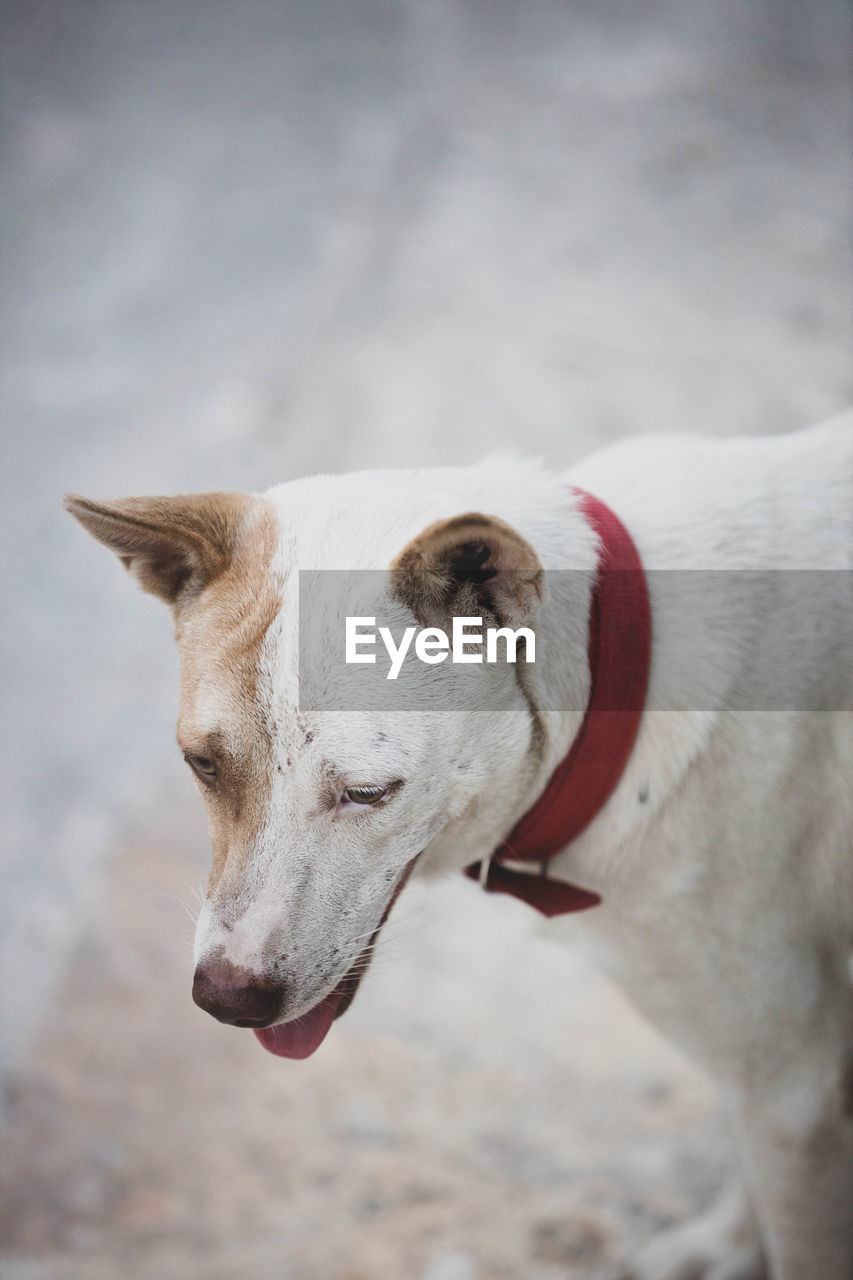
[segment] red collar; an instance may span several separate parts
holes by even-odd
[[[601,901],[599,895],[548,876],[548,860],[566,847],[592,822],[617,786],[634,744],[643,712],[651,658],[651,616],[646,578],[637,549],[621,521],[605,504],[583,490],[576,490],[582,511],[600,538],[600,556],[591,603],[588,649],[591,678],[590,695],[582,725],[569,751],[552,776],[544,792],[487,862],[466,867],[466,875],[479,880],[486,890],[514,895],[549,917],[593,907]],[[506,861],[540,863],[539,875],[501,865]]]

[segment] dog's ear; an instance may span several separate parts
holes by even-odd
[[[246,495],[235,493],[210,493],[167,497],[134,497],[105,502],[97,502],[74,495],[65,495],[64,506],[92,536],[113,551],[142,588],[172,605],[199,592],[224,571],[230,563],[240,523],[252,500]]]
[[[409,543],[390,565],[394,594],[408,607],[423,626],[441,626],[452,616],[490,616],[502,625],[518,626],[531,621],[544,595],[544,570],[535,552],[522,536],[498,517],[471,513],[433,524]]]

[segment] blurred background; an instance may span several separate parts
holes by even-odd
[[[175,747],[176,665],[168,616],[60,511],[63,490],[99,497],[221,488],[258,489],[312,471],[473,460],[498,446],[541,455],[556,468],[621,435],[657,430],[727,434],[791,431],[851,402],[851,16],[846,0],[523,0],[169,0],[8,0],[3,4],[2,341],[3,702],[0,923],[3,1132],[0,1273],[8,1280],[548,1280],[615,1275],[643,1237],[710,1199],[730,1159],[711,1091],[579,957],[536,934],[519,903],[482,899],[468,882],[404,894],[357,1001],[313,1060],[298,1065],[266,1056],[248,1033],[218,1026],[190,1003],[191,921],[206,866],[205,818]]]

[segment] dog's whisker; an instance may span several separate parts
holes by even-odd
[[[197,924],[198,916],[198,912],[194,911],[192,907],[177,895],[162,891],[151,891],[143,895],[144,899],[160,898],[177,903],[191,921],[193,925]]]
[[[388,936],[393,937],[397,927],[408,922],[423,913],[425,904],[420,904],[406,915],[396,915],[390,918],[383,930],[382,937]],[[360,934],[356,935],[349,940],[352,944],[362,940],[371,938],[376,932],[376,926]]]
[[[184,886],[186,889],[197,902],[200,908],[204,906],[205,900],[205,895],[201,887],[194,887],[188,882],[184,881]]]
[[[382,936],[378,941],[378,945],[383,947],[390,943],[392,944],[409,938],[423,932],[427,929],[429,922],[422,922],[413,924],[409,927],[392,931],[388,930],[387,936]]]
[[[390,921],[379,937],[384,940],[398,937],[411,931],[428,929],[434,921],[429,917],[415,912],[409,915],[402,916],[398,919]]]

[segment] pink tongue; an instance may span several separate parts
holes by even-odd
[[[313,1054],[325,1038],[335,1018],[335,1014],[343,996],[342,989],[336,989],[320,1003],[301,1017],[280,1025],[255,1030],[255,1034],[265,1049],[274,1054],[293,1059],[304,1059]]]

